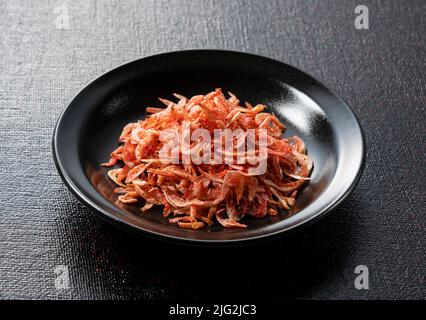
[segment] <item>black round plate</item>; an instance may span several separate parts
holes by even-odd
[[[341,203],[353,189],[360,177],[364,162],[365,150],[363,134],[357,119],[344,101],[312,77],[293,67],[271,59],[244,53],[214,50],[194,50],[168,53],[144,58],[124,65],[104,74],[89,84],[72,100],[59,119],[54,133],[53,152],[57,168],[65,183],[78,198],[110,221],[137,231],[167,239],[189,243],[221,245],[239,243],[285,233],[322,217]],[[162,217],[160,207],[142,215],[138,207],[120,204],[113,192],[115,185],[107,176],[107,169],[99,165],[108,160],[110,152],[118,146],[118,138],[125,124],[145,118],[145,106],[160,106],[157,97],[173,99],[172,93],[179,93],[188,96],[209,92],[219,87],[235,94],[242,100],[254,104],[263,103],[281,119],[288,129],[284,136],[297,134],[305,141],[309,156],[315,161],[312,179],[298,195],[294,215],[288,218],[283,214],[275,217],[247,218],[248,229],[226,229],[218,225],[200,230],[183,230]]]

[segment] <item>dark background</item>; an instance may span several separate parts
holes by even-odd
[[[0,298],[85,299],[198,299],[214,298],[279,299],[297,298],[318,299],[425,299],[426,249],[425,195],[426,45],[426,1],[300,1],[165,1],[12,1],[0,1],[0,134],[2,141],[0,156]],[[342,96],[358,116],[365,133],[368,153],[364,174],[354,192],[336,212],[306,230],[262,246],[210,250],[166,245],[126,234],[100,221],[69,192],[57,174],[51,154],[51,140],[55,122],[71,98],[91,79],[112,68],[134,59],[162,52],[195,48],[216,48],[251,52],[284,61],[310,73]],[[354,9],[359,4],[367,5],[370,12],[370,30],[356,30],[354,26]],[[59,290],[54,287],[56,265],[68,265],[72,284],[70,290]],[[370,290],[357,290],[354,286],[356,265],[367,265],[370,273]],[[70,26],[68,30],[56,30],[54,8],[63,3],[68,3]]]

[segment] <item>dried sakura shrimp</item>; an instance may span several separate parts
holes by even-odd
[[[281,138],[286,128],[273,114],[264,112],[267,106],[260,104],[253,106],[247,102],[243,107],[232,92],[227,100],[220,88],[206,95],[198,95],[188,99],[181,95],[173,94],[179,101],[175,102],[159,99],[167,108],[150,107],[146,109],[150,115],[145,119],[125,126],[119,139],[120,146],[112,152],[110,161],[101,165],[108,167],[121,164],[120,168],[109,170],[108,175],[119,186],[114,190],[119,196],[119,201],[126,204],[140,204],[142,213],[156,205],[164,206],[163,217],[169,217],[170,223],[176,223],[181,227],[191,229],[199,229],[213,224],[215,220],[225,227],[247,228],[241,221],[246,215],[257,218],[278,215],[280,209],[284,209],[291,215],[297,193],[304,181],[309,179],[313,163],[306,154],[305,144],[299,137]],[[215,138],[214,129],[228,129],[234,132],[239,129],[239,136],[232,140],[234,147],[241,136],[248,137],[247,133],[251,128],[255,133],[254,142],[257,148],[252,155],[260,156],[259,138],[255,135],[263,128],[266,132],[266,156],[267,171],[261,174],[254,174],[250,170],[257,164],[211,160],[206,163],[196,164],[192,160],[187,163],[165,163],[160,156],[160,151],[166,142],[160,138],[163,130],[174,129],[181,133],[184,122],[188,123],[191,131],[201,128],[207,130],[211,137],[209,148],[213,149],[214,144],[222,141],[223,137]],[[191,151],[206,146],[204,139],[190,142]],[[230,156],[234,160],[239,154],[233,149],[230,155],[221,151],[220,157]],[[183,151],[179,150],[179,159],[183,158]],[[249,152],[243,152],[244,157],[249,158]]]

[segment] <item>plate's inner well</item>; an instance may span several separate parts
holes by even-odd
[[[268,107],[268,112],[272,112],[288,127],[284,137],[298,135],[305,141],[309,155],[315,163],[311,179],[299,193],[293,215],[297,214],[319,196],[333,178],[337,163],[334,148],[333,134],[325,112],[321,107],[306,95],[289,85],[260,76],[248,71],[211,68],[201,70],[188,68],[171,70],[163,73],[150,73],[134,78],[119,87],[109,96],[104,99],[91,115],[83,143],[81,161],[92,184],[105,198],[136,219],[147,219],[171,228],[180,228],[175,224],[169,224],[167,219],[162,217],[162,207],[155,206],[146,213],[141,213],[139,205],[125,205],[117,201],[117,196],[113,191],[116,186],[107,176],[108,168],[102,168],[99,163],[109,161],[109,153],[118,146],[118,138],[123,127],[128,123],[145,118],[145,108],[149,106],[163,106],[157,97],[175,100],[171,93],[179,93],[186,96],[207,93],[220,86],[224,92],[231,91],[243,101],[248,101],[253,104],[263,103]],[[288,213],[282,210],[279,216],[258,219],[250,217],[243,219],[251,230],[285,219]],[[241,229],[225,229],[217,223],[213,227],[201,229],[195,232],[212,232],[219,230],[225,232],[241,232]]]

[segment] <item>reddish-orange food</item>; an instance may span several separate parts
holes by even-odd
[[[253,106],[248,103],[242,106],[236,96],[230,93],[227,99],[219,88],[212,92],[205,95],[198,95],[189,99],[176,93],[177,102],[160,99],[166,108],[148,107],[147,112],[151,114],[145,119],[125,126],[119,140],[120,146],[112,152],[110,161],[101,165],[108,167],[120,164],[119,168],[109,170],[108,175],[118,186],[114,191],[119,195],[118,200],[123,203],[142,206],[140,211],[144,212],[156,205],[164,206],[163,216],[169,218],[169,223],[177,223],[181,228],[198,229],[211,225],[217,221],[224,227],[247,228],[242,220],[246,215],[257,218],[278,215],[280,209],[285,209],[290,216],[299,189],[308,178],[314,164],[307,155],[304,142],[297,136],[286,138],[281,137],[287,128],[272,114],[265,112],[266,106],[261,104]],[[189,141],[189,153],[203,157],[208,149],[214,155],[201,163],[189,157],[189,161],[183,161],[184,157],[189,155],[186,149],[180,147],[176,150],[179,162],[167,163],[161,151],[167,142],[161,134],[168,130],[173,130],[184,139],[184,127],[194,132],[198,129],[203,129],[210,137],[196,137]],[[214,134],[217,130],[229,130],[234,134],[231,138],[232,151],[222,149],[227,136]],[[266,165],[266,172],[255,171],[262,160]],[[254,146],[254,150],[249,150],[248,145],[250,137]],[[265,144],[261,143],[261,136],[265,132]],[[239,149],[243,144],[247,144],[247,150]]]

